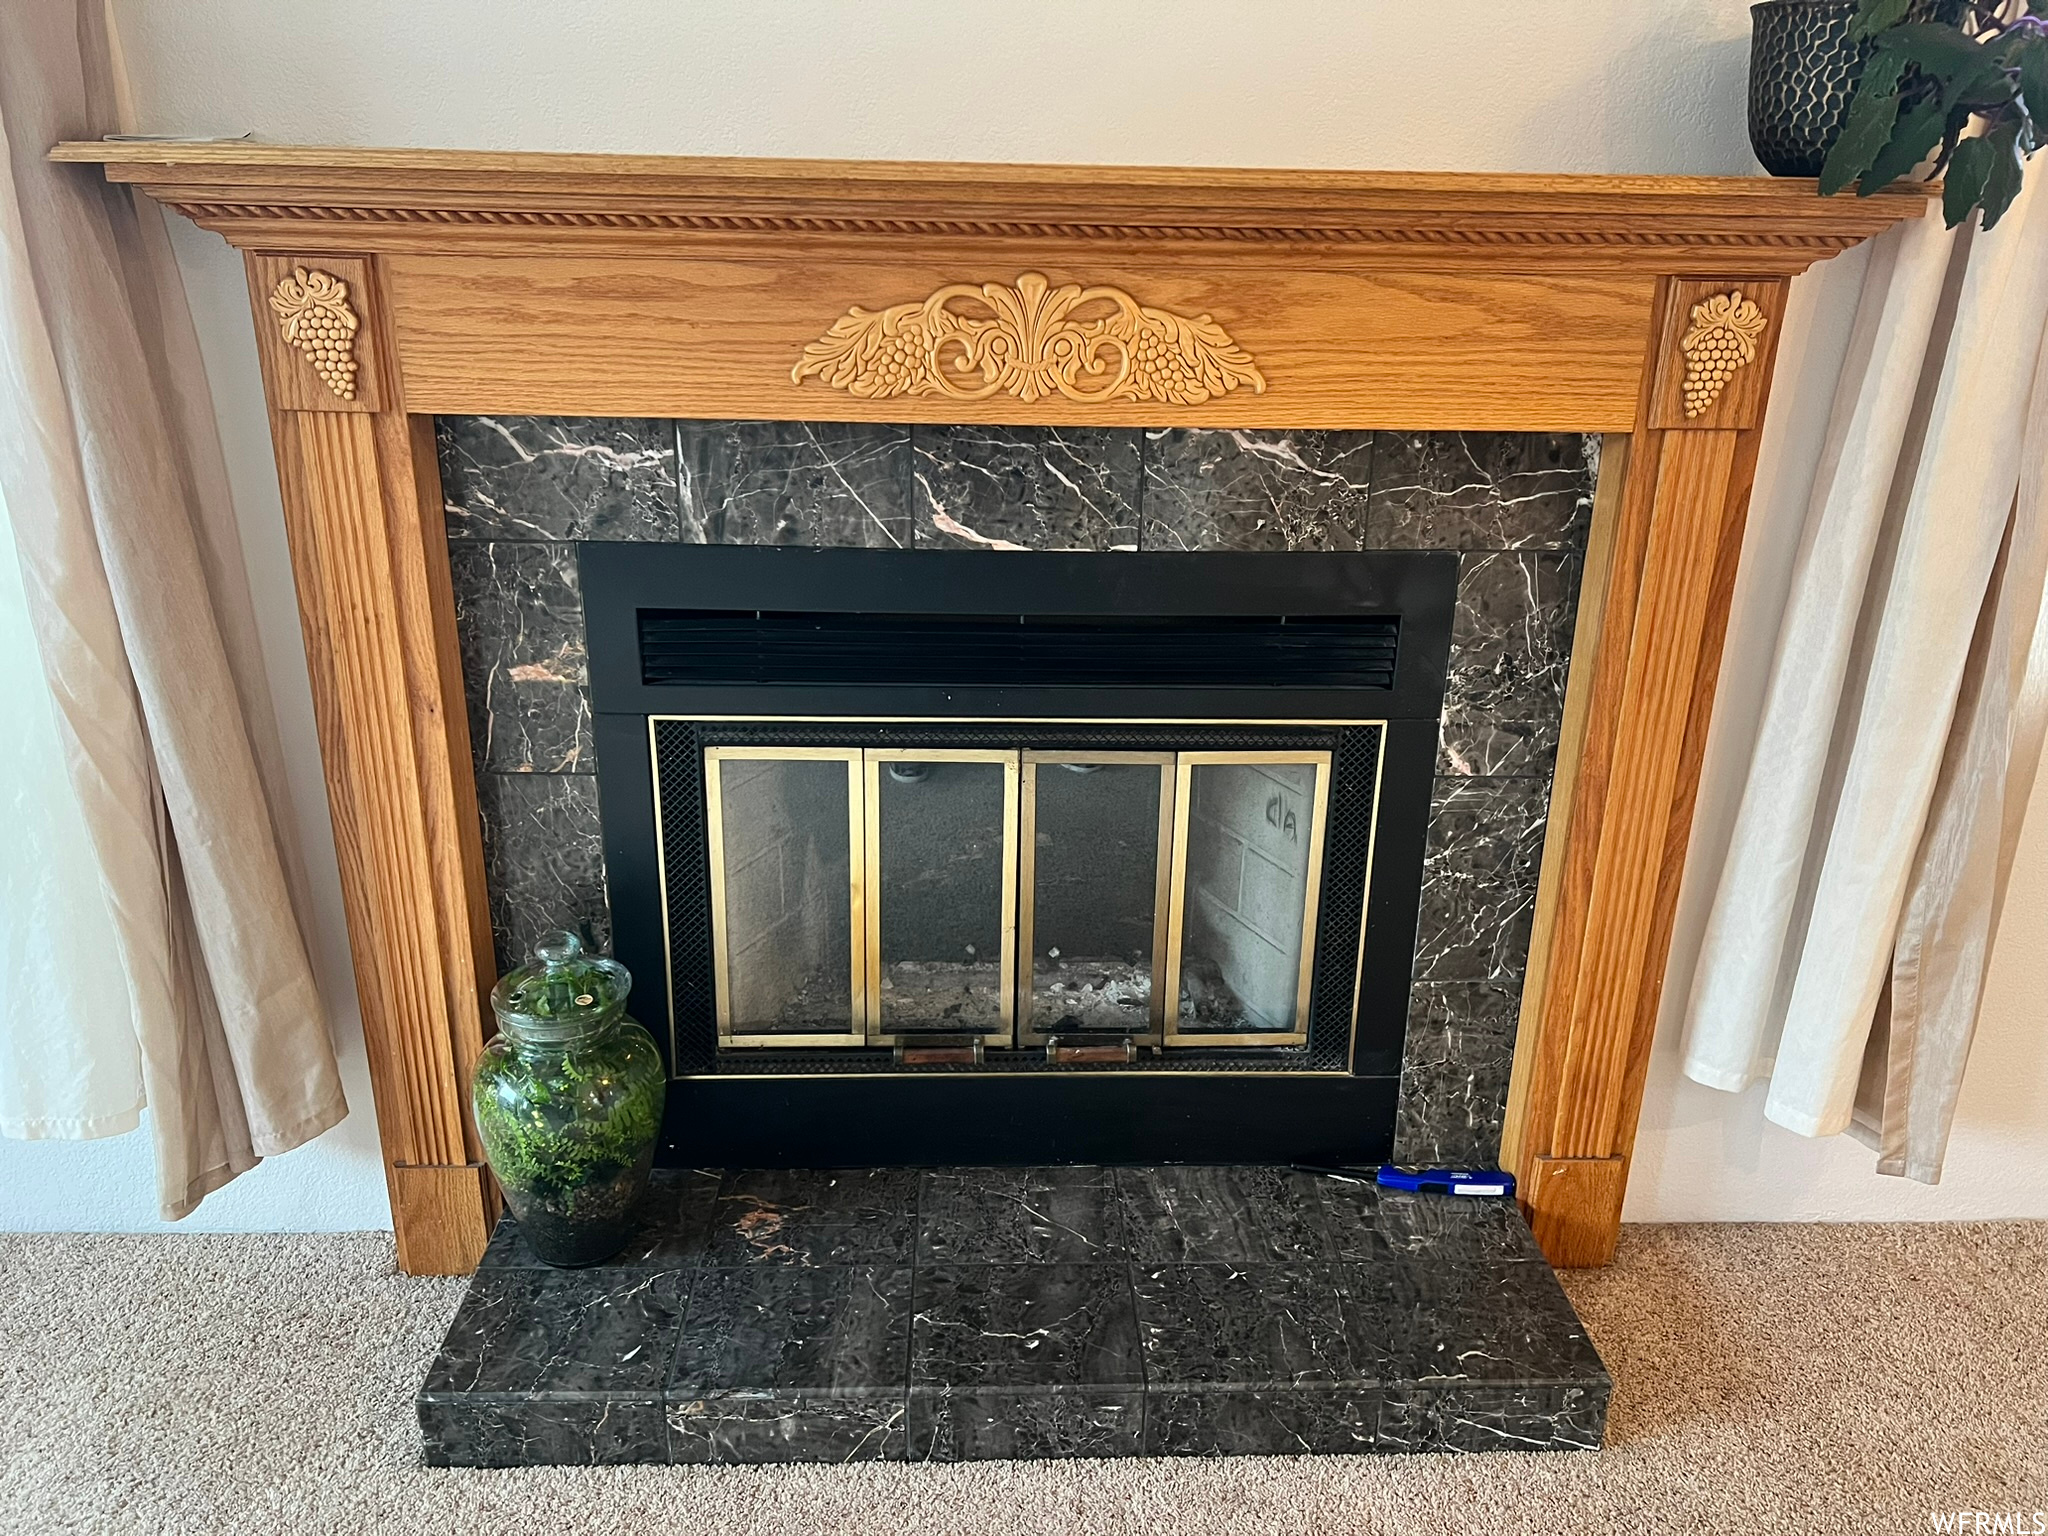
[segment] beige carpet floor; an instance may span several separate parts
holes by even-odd
[[[1596,1454],[768,1468],[437,1471],[420,1468],[409,1398],[460,1296],[460,1282],[399,1279],[387,1236],[217,1237],[0,1236],[0,1531],[544,1533],[548,1532],[837,1533],[1156,1533],[1160,1536],[1318,1532],[1928,1532],[1931,1510],[2026,1511],[2048,1507],[2048,1223],[1982,1225],[1631,1228],[1612,1268],[1568,1277],[1568,1286],[1617,1380],[1607,1452]]]

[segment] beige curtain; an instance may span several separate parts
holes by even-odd
[[[1685,1017],[1683,1070],[1698,1082],[1732,1091],[1768,1077],[1767,1118],[1809,1136],[1854,1131],[1880,1149],[1879,1171],[1937,1181],[2018,832],[2048,721],[2048,649],[2040,603],[2048,556],[2048,207],[2035,178],[1996,231],[1948,234],[1935,217],[1886,235],[1872,255],[1818,473],[1731,843],[1717,878]]]
[[[304,881],[289,859],[281,761],[197,345],[159,214],[77,169],[46,164],[48,145],[118,129],[123,112],[103,0],[14,0],[0,9],[0,129],[6,157],[0,188],[0,486],[70,781],[97,865],[108,918],[102,961],[120,972],[157,1150],[161,1209],[174,1219],[259,1159],[300,1145],[347,1114],[303,939]],[[108,1021],[9,1005],[4,1027],[42,1032],[4,1056],[32,1080],[9,1085],[13,1120],[31,1133],[123,1123],[118,1105],[97,1119],[77,1072],[33,1079],[37,1063],[75,1063]]]

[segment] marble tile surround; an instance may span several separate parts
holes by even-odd
[[[658,1171],[635,1240],[618,1260],[580,1272],[546,1269],[504,1219],[417,1399],[430,1465],[729,1463],[1589,1448],[1601,1444],[1609,1386],[1606,1372],[1512,1201],[1406,1195],[1283,1169],[1174,1167],[728,1172]]]
[[[500,417],[442,419],[440,454],[499,966],[516,964],[536,933],[569,922],[603,945],[609,939],[573,540],[604,539],[882,547],[1198,550],[1448,548],[1461,552],[1460,588],[1433,803],[1395,1155],[1404,1162],[1487,1163],[1497,1152],[1597,459],[1597,441],[1570,435],[1175,429],[1060,429]]]

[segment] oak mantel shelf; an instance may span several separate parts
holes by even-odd
[[[1441,173],[719,158],[291,146],[233,142],[193,144],[70,142],[54,147],[53,160],[102,164],[109,180],[142,186],[153,198],[243,245],[288,243],[299,250],[406,251],[475,249],[484,232],[577,249],[676,247],[678,237],[800,235],[821,239],[1064,240],[1199,249],[1209,257],[1281,247],[1355,259],[1510,261],[1539,253],[1542,266],[1667,268],[1675,251],[1698,276],[1790,274],[1867,238],[1925,205],[1925,187],[1822,199],[1809,179]]]
[[[463,1086],[483,1041],[493,949],[432,418],[445,414],[1608,434],[1589,539],[1502,1146],[1543,1249],[1560,1264],[1605,1263],[1616,1237],[1737,563],[1790,277],[1925,209],[1930,187],[1826,198],[1797,180],[755,160],[304,147],[245,143],[62,143],[51,157],[92,166],[223,236],[245,253],[401,1265],[414,1274],[473,1268],[496,1210]],[[969,366],[961,305],[1005,339]]]

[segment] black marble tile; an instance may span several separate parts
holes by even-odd
[[[1117,1170],[1155,1238],[1176,1211],[1192,1212],[1192,1240],[1163,1239],[1175,1251],[1270,1241],[1270,1229],[1217,1223],[1211,1209],[1241,1199],[1315,1208],[1345,1260],[1260,1263],[952,1263],[910,1258],[916,1174],[662,1171],[649,1225],[620,1262],[572,1272],[535,1267],[512,1229],[501,1227],[416,1401],[429,1465],[816,1462],[1560,1448],[1600,1443],[1609,1389],[1607,1374],[1511,1201],[1411,1195],[1325,1178],[1308,1187],[1277,1170]],[[714,1224],[746,1250],[742,1263],[648,1268],[667,1252],[697,1260],[714,1195],[733,1196]],[[890,1229],[888,1263],[836,1262],[857,1246],[846,1232],[861,1223]],[[764,1210],[794,1251],[759,1255],[737,1226]]]
[[[437,420],[437,439],[447,526],[451,539],[580,540],[675,540],[680,532],[674,424],[663,419],[453,416]]]
[[[422,1388],[423,1394],[604,1394],[660,1396],[682,1315],[690,1277],[682,1271],[613,1270],[603,1266],[581,1270],[503,1269],[477,1273]]]
[[[1381,1389],[1372,1385],[1337,1388],[1171,1389],[1149,1392],[1146,1405],[1145,1454],[1159,1456],[1287,1455],[1364,1453],[1374,1451],[1380,1410]]]
[[[1323,1177],[1319,1181],[1318,1193],[1334,1259],[1371,1262],[1389,1256],[1391,1251],[1379,1229],[1379,1206],[1387,1192],[1379,1189],[1368,1174],[1360,1178]]]
[[[908,548],[913,541],[910,507],[910,429],[902,425],[757,421],[684,421],[676,424],[680,446],[684,540],[731,544]]]
[[[1362,431],[1182,428],[1146,432],[1143,548],[1152,551],[1195,550],[1353,550],[1367,547],[1374,433]]]
[[[477,778],[489,900],[500,973],[521,964],[540,934],[567,928],[581,933],[588,948],[609,952],[610,921],[595,775],[588,774],[482,773]]]
[[[675,1464],[901,1461],[905,1452],[905,1400],[900,1387],[888,1393],[694,1396],[672,1393],[667,1406],[670,1455]]]
[[[840,1265],[822,1267],[754,1266],[704,1269],[694,1283],[669,1382],[671,1395],[691,1398],[728,1393],[781,1396],[902,1391],[907,1375],[912,1273],[904,1266]]]
[[[1523,990],[1517,980],[1475,982],[1417,982],[1411,989],[1393,1157],[1401,1165],[1490,1166],[1497,1160]]]
[[[1139,1391],[954,1391],[947,1389],[914,1389],[908,1403],[908,1459],[940,1462],[999,1459],[1048,1459],[1127,1456],[1141,1453],[1146,1399]]]
[[[662,1401],[653,1397],[588,1396],[574,1398],[459,1396],[420,1399],[416,1410],[422,1433],[424,1463],[429,1466],[487,1468],[667,1463],[670,1455]]]
[[[1542,1255],[1514,1197],[1471,1197],[1384,1190],[1379,1192],[1377,1232],[1389,1251],[1419,1259],[1488,1264],[1541,1263]]]
[[[703,1260],[710,1265],[808,1265],[909,1264],[914,1244],[919,1176],[917,1170],[889,1169],[748,1171],[727,1174],[718,1193]]]
[[[1114,1261],[1125,1256],[1124,1227],[1114,1174],[1106,1168],[1048,1167],[1040,1168],[975,1168],[925,1172],[920,1199],[919,1260],[946,1263],[1022,1263]]]
[[[451,542],[450,561],[457,627],[475,766],[481,771],[562,773],[595,771],[594,748],[588,699],[585,630],[574,545],[565,543],[530,543],[490,540]]]
[[[1434,1388],[1404,1387],[1389,1389],[1383,1400],[1376,1447],[1383,1452],[1459,1452],[1599,1450],[1612,1388],[1605,1381],[1582,1384],[1528,1385],[1466,1385]]]
[[[720,1176],[703,1170],[655,1169],[650,1176],[649,1187],[639,1209],[636,1230],[623,1249],[605,1262],[605,1269],[682,1269],[694,1266],[701,1256]],[[525,1240],[515,1219],[508,1210],[499,1220],[478,1268],[547,1268]]]
[[[1476,980],[1519,981],[1525,969],[1548,810],[1548,781],[1541,778],[1439,778],[1433,787],[1419,915],[1414,978],[1419,981]]]
[[[1129,1270],[1125,1264],[919,1264],[916,1275],[910,1380],[912,1387],[974,1389],[1007,1388],[1140,1387],[1145,1383]]]
[[[1349,1267],[1345,1277],[1347,1293],[1355,1299],[1359,1328],[1384,1326],[1387,1332],[1386,1380],[1422,1385],[1464,1382],[1517,1384],[1583,1382],[1605,1378],[1604,1367],[1547,1263],[1455,1260],[1407,1253],[1392,1260]]]
[[[1133,1280],[1149,1388],[1211,1384],[1271,1386],[1376,1381],[1378,1362],[1357,1355],[1346,1315],[1340,1267],[1306,1262],[1287,1265],[1184,1264],[1133,1267]]]
[[[1384,431],[1376,434],[1371,474],[1370,521],[1372,545],[1384,548],[1449,548],[1463,550],[1582,549],[1590,522],[1594,472],[1587,459],[1587,439],[1579,434],[1454,432],[1420,433]]]
[[[1317,1177],[1280,1168],[1172,1166],[1120,1169],[1117,1176],[1123,1199],[1126,1229],[1134,1263],[1149,1264],[1213,1261],[1245,1264],[1327,1259],[1335,1256],[1324,1224]]]
[[[1536,552],[1493,552],[1462,555],[1442,725],[1438,773],[1471,776],[1528,775],[1548,779],[1555,759],[1571,652],[1581,564],[1577,555]]]
[[[1140,488],[1140,433],[1134,429],[920,425],[912,428],[915,463],[914,500],[918,542],[921,546],[958,549],[1136,550]]]

